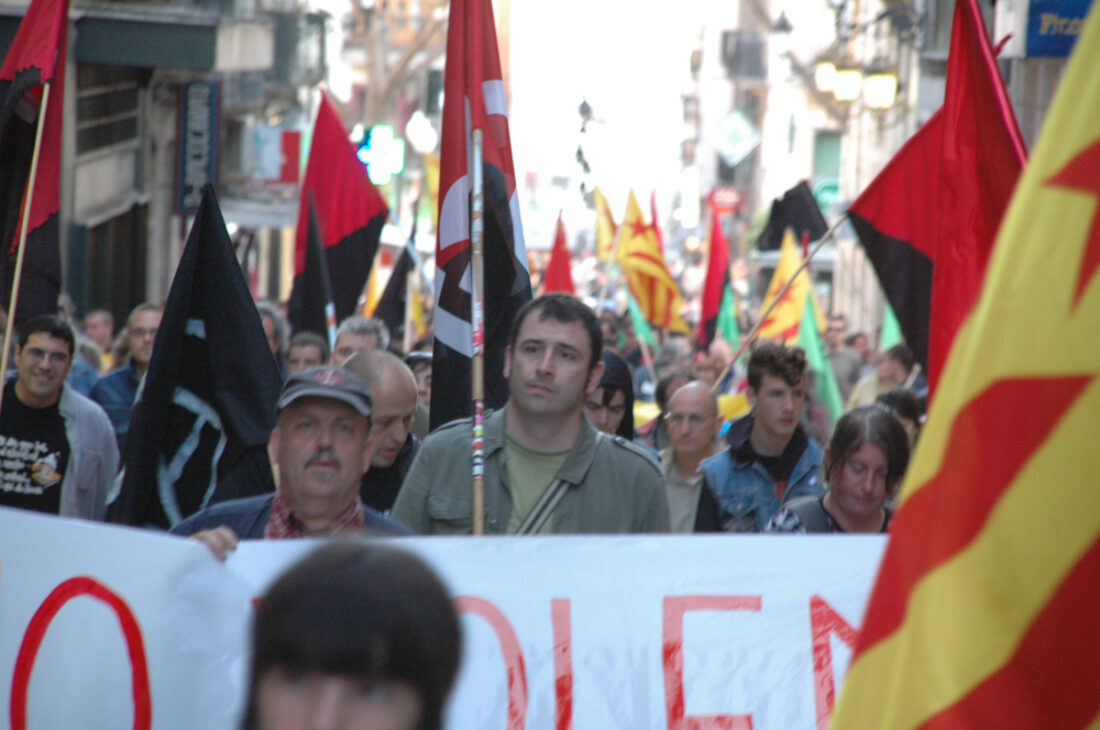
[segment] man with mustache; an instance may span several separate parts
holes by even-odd
[[[175,534],[189,536],[208,545],[220,559],[235,548],[239,539],[280,539],[362,532],[395,535],[410,533],[362,503],[359,496],[359,482],[371,463],[374,445],[370,437],[372,403],[368,390],[354,374],[325,365],[296,373],[288,379],[277,403],[278,420],[269,440],[269,453],[279,468],[278,482],[275,493],[218,503],[189,517],[171,530]]]
[[[668,510],[658,467],[640,448],[624,438],[600,433],[584,420],[584,398],[598,386],[602,374],[600,325],[593,311],[573,296],[556,293],[537,298],[522,307],[512,322],[504,368],[511,396],[503,409],[487,415],[484,430],[485,532],[507,534],[666,532],[669,528]],[[424,441],[393,507],[392,516],[422,534],[463,534],[472,532],[471,421],[467,418],[443,426]]]

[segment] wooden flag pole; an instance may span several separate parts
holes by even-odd
[[[29,220],[37,172],[44,127],[52,82],[46,82],[43,87],[43,92],[40,107],[30,169],[25,190],[23,210],[21,216],[20,233],[17,251],[17,257],[12,279],[12,290],[4,332],[3,351],[0,355],[0,386],[6,382],[11,340],[15,319]],[[3,387],[0,387],[0,407],[2,407]]]
[[[474,409],[472,466],[473,478],[473,535],[484,535],[484,321],[483,204],[483,131],[475,128],[472,132],[472,166],[471,227],[470,231],[472,284],[471,288],[472,374],[472,396]]]
[[[761,326],[782,298],[798,276],[809,264],[811,260],[820,250],[825,243],[833,237],[840,226],[848,217],[845,212],[823,236],[809,253],[773,299],[768,308],[764,311],[750,331],[745,337],[730,362],[722,372],[711,388],[711,393],[717,393],[720,386],[730,372],[733,366],[756,336]]]

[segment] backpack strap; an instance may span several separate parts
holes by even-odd
[[[786,505],[786,509],[796,515],[799,519],[807,533],[821,533],[830,532],[830,520],[822,504],[823,497],[804,497],[793,501]]]
[[[543,528],[569,487],[569,483],[561,479],[555,479],[540,497],[516,532],[517,535],[529,535],[538,534]]]

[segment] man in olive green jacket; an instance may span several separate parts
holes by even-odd
[[[574,297],[551,293],[529,303],[514,317],[504,372],[509,381],[510,399],[504,408],[487,416],[485,427],[485,532],[498,534],[607,533],[668,532],[670,521],[659,468],[643,450],[623,438],[599,433],[583,419],[584,396],[597,387],[602,373],[600,328],[594,312]],[[468,534],[472,531],[471,422],[467,418],[444,426],[426,438],[394,505],[392,516],[422,534]]]

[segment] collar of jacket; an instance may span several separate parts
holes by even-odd
[[[599,439],[603,436],[590,425],[586,419],[582,419],[581,427],[568,455],[556,474],[555,477],[575,486],[583,481],[594,459]],[[485,460],[491,458],[494,453],[504,448],[505,444],[504,424],[507,405],[498,411],[487,412],[484,426]]]

